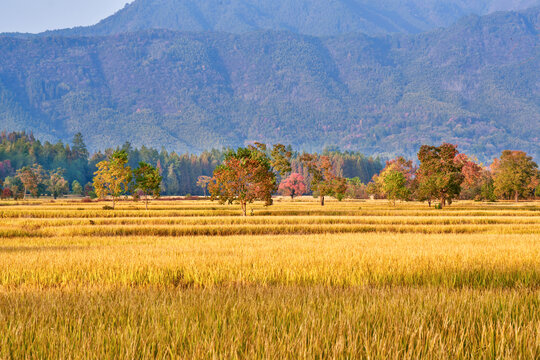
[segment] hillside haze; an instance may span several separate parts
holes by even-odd
[[[472,14],[484,15],[497,11],[518,10],[540,5],[540,0],[411,0],[407,1],[387,0],[225,0],[136,0],[112,16],[91,27],[66,30],[56,33],[74,35],[106,35],[153,29],[164,29],[184,31],[211,31],[235,33],[244,33],[259,30],[278,30],[318,36],[327,36],[358,32],[370,34],[389,33],[417,33],[435,28],[449,26],[459,19]]]
[[[215,147],[243,145],[252,141],[288,143],[299,149],[319,150],[326,146],[388,155],[403,154],[413,157],[421,144],[447,141],[458,144],[460,149],[487,160],[507,148],[524,150],[540,158],[540,73],[540,11],[538,7],[526,11],[498,13],[483,17],[471,16],[448,28],[415,35],[368,36],[360,33],[321,38],[289,32],[261,31],[243,34],[177,32],[168,30],[152,30],[101,37],[0,37],[0,118],[3,130],[30,130],[37,136],[51,141],[70,140],[75,133],[82,132],[93,151],[130,141],[137,146],[143,145],[182,151],[198,151]]]

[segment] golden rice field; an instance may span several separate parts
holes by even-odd
[[[482,203],[460,202],[440,211],[419,203],[391,205],[383,201],[328,202],[324,208],[309,199],[300,201],[283,200],[268,208],[254,204],[252,215],[243,219],[237,206],[223,206],[207,201],[154,201],[146,212],[142,203],[121,202],[115,210],[103,210],[104,202],[56,201],[0,202],[0,359],[38,358],[89,359],[179,358],[288,359],[364,358],[368,359],[540,359],[540,203]]]

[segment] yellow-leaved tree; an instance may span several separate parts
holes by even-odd
[[[100,198],[105,198],[108,196],[112,196],[113,206],[113,210],[115,207],[116,201],[119,197],[127,192],[132,179],[132,173],[131,168],[127,165],[128,161],[128,154],[122,150],[113,153],[108,160],[102,161],[96,165],[98,169],[94,174],[93,184],[96,194]]]

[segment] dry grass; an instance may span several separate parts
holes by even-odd
[[[102,210],[103,203],[53,202],[0,203],[0,335],[0,358],[339,358],[441,359],[516,358],[540,358],[540,207],[536,204],[491,204],[459,203],[440,212],[417,203],[391,207],[385,202],[331,202],[323,209],[314,202],[278,202],[271,208],[254,205],[254,217],[238,218],[239,209],[206,202],[154,202],[148,212],[132,202],[122,203],[117,211]]]

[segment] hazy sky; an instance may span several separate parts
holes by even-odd
[[[85,25],[91,25],[121,9],[124,5],[133,0],[0,0],[0,32],[30,32],[34,33],[48,30]]]

